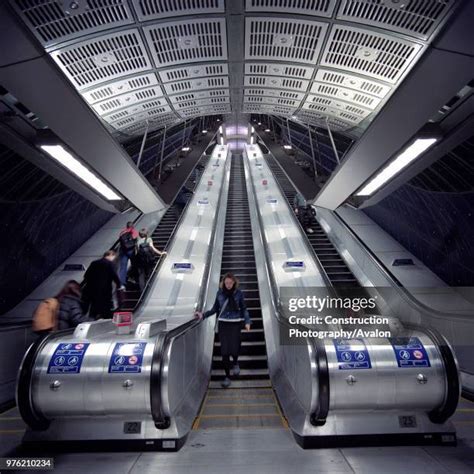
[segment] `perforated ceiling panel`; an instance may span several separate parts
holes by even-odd
[[[140,21],[146,21],[156,19],[169,17],[209,13],[219,13],[224,12],[224,0],[132,0],[135,10]]]
[[[217,104],[215,105],[208,106],[194,107],[188,108],[179,112],[179,115],[183,118],[196,117],[204,114],[207,115],[213,115],[228,114],[231,112],[231,108],[230,104]]]
[[[74,39],[87,34],[99,32],[109,28],[126,25],[135,22],[126,0],[84,0],[80,1],[36,0],[10,0],[11,4],[20,12],[24,20],[43,45],[47,47],[68,40]]]
[[[173,104],[174,110],[178,111],[192,107],[209,106],[215,104],[221,104],[230,103],[230,99],[227,95],[223,97],[216,97],[201,99],[195,100],[197,99],[192,99],[185,101],[181,101]]]
[[[394,83],[399,79],[421,49],[422,45],[372,31],[340,25],[333,25],[328,43],[322,56],[321,65],[331,66],[366,75],[389,82]]]
[[[190,91],[205,89],[224,88],[229,87],[229,82],[228,77],[224,76],[220,77],[197,79],[193,79],[185,81],[181,81],[165,84],[164,87],[167,94],[175,94]]]
[[[209,98],[217,98],[229,96],[229,89],[214,89],[216,90],[211,90],[195,91],[182,94],[175,95],[169,96],[169,98],[172,104],[177,104],[181,102],[185,102],[191,100],[195,100]]]
[[[295,14],[314,15],[324,17],[331,17],[337,0],[246,0],[246,10],[252,12],[269,12],[274,13],[284,9]]]
[[[165,126],[170,126],[176,124],[182,120],[173,113],[168,114],[164,114],[158,118],[154,118],[148,121],[149,125],[148,131],[152,131],[158,129]],[[142,121],[131,125],[126,125],[120,128],[120,132],[130,135],[143,135],[147,127],[147,121]]]
[[[322,22],[287,19],[277,17],[267,18],[246,18],[245,55],[245,59],[261,59],[287,61],[310,64],[314,65],[318,57],[328,25]]]
[[[256,76],[245,76],[244,81],[244,86],[250,86],[265,87],[281,89],[287,89],[299,91],[306,91],[310,81],[297,79],[276,77]]]
[[[341,100],[310,94],[302,108],[320,112],[328,111],[329,109],[342,111],[357,116],[362,119],[370,115],[372,111],[363,107],[357,106]],[[335,115],[332,111],[331,115]]]
[[[336,118],[332,117],[328,117],[323,113],[319,113],[306,110],[300,110],[296,115],[297,118],[302,121],[309,124],[314,125],[326,128],[328,124],[332,130],[339,131],[346,131],[354,127],[354,125],[343,120]]]
[[[300,92],[270,89],[247,88],[243,91],[245,96],[266,96],[270,97],[291,99],[300,101],[304,98],[305,94]]]
[[[379,0],[343,0],[338,12],[337,18],[379,27],[403,33],[424,39],[427,39],[433,32],[455,1],[456,0],[387,0],[383,1]]]
[[[143,122],[149,121],[153,119],[159,120],[162,116],[171,117],[172,112],[170,106],[156,107],[153,106],[147,111],[132,115],[130,115],[119,113],[111,114],[111,116],[107,117],[106,121],[111,124],[114,128],[121,129],[130,125],[138,123]]]
[[[94,105],[93,108],[101,115],[113,113],[112,115],[126,114],[122,116],[125,116],[131,115],[142,112],[152,107],[157,107],[168,106],[167,100],[163,97],[160,97],[161,93],[161,89],[157,88],[152,88],[148,89],[145,89],[108,100]],[[106,121],[108,116],[103,117]]]
[[[153,72],[148,74],[140,75],[131,78],[108,83],[107,85],[88,90],[82,93],[83,97],[91,104],[125,93],[150,86],[157,85],[158,81],[156,76]]]
[[[52,57],[70,80],[79,89],[90,87],[99,83],[112,80],[127,75],[140,72],[151,68],[151,63],[148,58],[138,30],[132,29],[101,36],[95,39],[77,43],[71,46],[60,49],[51,53]]]
[[[281,105],[254,104],[252,103],[243,103],[243,109],[245,113],[255,113],[270,114],[286,116],[292,116],[295,112],[297,108]]]
[[[168,69],[160,72],[159,74],[161,79],[164,83],[169,82],[186,79],[206,77],[207,76],[213,76],[228,75],[228,66],[225,62],[221,64],[197,64],[193,66],[176,68]]]
[[[390,92],[391,88],[387,85],[379,82],[373,81],[350,74],[323,69],[319,69],[316,74],[315,81],[326,84],[332,84],[352,89],[358,90],[364,93],[370,94],[382,99]]]
[[[245,63],[245,74],[252,75],[267,75],[305,79],[311,79],[313,72],[313,67],[302,66],[272,63],[252,63]]]
[[[297,108],[300,104],[299,100],[279,98],[264,96],[244,96],[244,103],[263,103],[268,104],[283,105],[292,107]]]
[[[379,104],[381,100],[373,96],[342,87],[315,82],[310,90],[314,94],[336,98],[351,102],[360,106],[373,109]]]
[[[213,60],[218,61],[227,59],[226,25],[224,19],[209,19],[202,20],[195,19],[182,21],[162,23],[149,26],[143,28],[147,41],[153,56],[156,67],[160,68],[173,65]]]

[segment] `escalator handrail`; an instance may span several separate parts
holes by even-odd
[[[470,317],[470,314],[453,313],[442,311],[432,308],[420,301],[409,292],[403,285],[384,264],[380,259],[362,240],[339,214],[335,212],[332,213],[336,219],[366,252],[378,269],[391,283],[393,287],[398,289],[409,301],[409,302],[430,315],[435,315],[444,318],[447,316],[458,319],[465,319]]]
[[[317,402],[313,399],[311,403],[310,414],[310,422],[316,426],[320,426],[324,424],[329,412],[330,395],[329,388],[329,372],[328,361],[325,346],[323,341],[312,338],[307,338],[308,344],[311,348],[311,357],[314,357],[314,363],[317,368],[318,388],[314,388],[315,378],[315,374],[312,381],[313,393],[318,392]],[[271,299],[274,306],[274,313],[279,323],[289,328],[298,328],[305,331],[307,328],[301,325],[291,325],[286,318],[282,316],[282,307],[277,286],[274,275],[270,270],[269,262],[271,262],[271,258],[268,247],[268,243],[262,230],[264,228],[263,221],[260,214],[257,209],[256,213],[259,224],[259,236],[264,250],[265,260],[265,270],[273,296]],[[254,180],[250,179],[255,200],[257,195]],[[289,213],[294,214],[290,208]],[[248,167],[250,172],[250,162]]]
[[[316,264],[325,284],[329,288],[333,288],[332,283],[328,276],[326,271],[320,261],[314,249],[311,245],[308,239],[300,222],[297,218],[288,200],[287,200],[283,190],[276,176],[274,176],[269,164],[268,163],[266,155],[262,153],[262,155],[267,163],[267,164],[282,195],[287,206],[290,210],[290,214],[294,224],[298,226],[305,238],[302,239],[307,250],[313,257]],[[268,154],[281,169],[289,181],[292,186],[297,190],[294,184],[283,169],[269,149]]]
[[[164,260],[164,257],[159,256],[147,281],[132,311],[132,312],[136,312],[139,307],[150,290],[152,283]],[[173,229],[167,242],[166,247],[168,250],[173,244],[176,237],[177,230],[181,223],[188,208],[191,199],[189,199],[182,211]],[[190,173],[187,179],[188,179],[194,169],[199,163],[205,155],[203,155],[198,161],[193,169]],[[200,183],[203,173],[196,182],[195,189],[199,183]]]
[[[168,367],[165,363],[166,355],[173,340],[184,335],[189,331],[197,327],[202,322],[194,318],[170,330],[160,333],[156,343],[152,360],[150,384],[151,411],[155,426],[159,429],[165,429],[169,427],[171,422],[169,407],[164,407],[165,403],[162,396],[163,384]],[[227,155],[221,184],[221,188],[216,206],[217,213],[214,219],[206,260],[200,286],[200,290],[197,303],[195,308],[200,308],[204,307],[209,287],[210,275],[210,270],[213,254],[212,249],[214,245],[217,227],[218,213],[220,212],[223,187],[224,180],[226,179],[227,169],[231,161]]]
[[[34,430],[44,430],[48,428],[50,421],[41,414],[35,410],[31,392],[33,371],[38,357],[46,345],[53,339],[59,336],[64,336],[74,333],[74,327],[62,330],[52,332],[40,338],[31,344],[27,350],[21,364],[17,379],[16,390],[16,401],[21,417],[30,428]]]
[[[459,373],[457,361],[450,345],[447,340],[436,328],[430,327],[422,327],[412,324],[404,324],[404,328],[421,331],[425,333],[434,341],[441,356],[445,370],[445,378],[447,386],[445,398],[442,405],[430,411],[428,414],[430,421],[437,424],[441,424],[447,421],[455,412],[459,401],[461,386],[459,379]]]

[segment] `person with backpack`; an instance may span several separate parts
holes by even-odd
[[[84,322],[92,321],[84,312],[81,297],[81,288],[79,283],[74,280],[69,280],[55,298],[59,301],[59,309],[57,319],[57,329],[61,330],[62,329],[73,328]]]
[[[125,228],[120,231],[119,238],[120,247],[119,260],[119,274],[121,285],[125,286],[127,281],[127,276],[128,264],[129,260],[133,258],[135,253],[136,248],[136,244],[138,237],[138,233],[133,224],[134,222],[128,221]]]
[[[91,263],[85,273],[84,277],[85,287],[83,293],[88,306],[90,306],[89,313],[89,317],[94,319],[105,318],[111,318],[113,311],[113,284],[115,283],[116,287],[119,292],[125,289],[121,282],[114,265],[117,255],[114,250],[107,250],[101,259],[96,260]]]
[[[154,247],[153,239],[148,235],[148,231],[142,228],[139,232],[139,236],[137,242],[137,251],[135,261],[138,273],[138,278],[140,290],[144,289],[145,284],[148,279],[153,268],[155,257],[156,255],[161,256],[167,255],[167,253],[163,251],[163,252]]]
[[[230,356],[233,360],[232,374],[237,377],[240,373],[240,368],[238,364],[238,357],[240,352],[242,323],[244,323],[245,329],[249,332],[251,325],[251,320],[244,301],[244,297],[242,291],[238,288],[239,282],[237,278],[231,273],[226,273],[222,279],[216,297],[213,307],[209,310],[203,313],[199,311],[195,313],[195,317],[201,320],[206,318],[214,314],[218,314],[218,330],[221,352],[225,373],[225,379],[221,382],[222,388],[227,388],[231,385],[230,374],[231,365]]]
[[[54,298],[49,298],[41,302],[35,311],[33,318],[33,329],[35,333],[41,336],[49,333],[52,331],[76,327],[80,323],[91,321],[84,313],[81,300],[81,289],[79,283],[74,280],[69,280]]]

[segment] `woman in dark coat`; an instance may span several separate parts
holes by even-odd
[[[76,327],[79,324],[84,322],[93,321],[86,316],[83,311],[81,299],[81,289],[79,283],[74,280],[69,280],[56,297],[59,302],[59,309],[57,319],[57,329],[64,329]]]
[[[196,312],[195,316],[200,319],[204,319],[214,314],[218,314],[218,329],[221,352],[225,373],[225,379],[221,384],[225,389],[231,385],[230,374],[231,365],[230,356],[233,360],[233,375],[237,376],[240,372],[238,361],[239,351],[240,353],[242,321],[244,322],[246,330],[250,330],[251,322],[249,314],[246,308],[242,291],[238,287],[239,282],[235,276],[231,273],[227,273],[222,279],[213,307],[204,313],[200,312]]]

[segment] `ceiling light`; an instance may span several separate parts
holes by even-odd
[[[266,133],[270,132],[270,129],[266,128],[268,129],[265,129],[265,132],[268,132]]]
[[[262,125],[261,122],[257,122],[259,123],[256,125],[261,126]]]
[[[190,150],[190,147],[183,147],[182,150],[184,152],[186,152]]]
[[[53,158],[98,192],[108,200],[121,200],[122,198],[117,194],[106,184],[92,172],[87,168],[60,145],[40,145],[41,148]]]
[[[292,146],[290,145],[284,145],[283,148],[288,150],[292,149]]]
[[[368,196],[372,194],[403,169],[411,163],[420,155],[435,143],[439,139],[435,138],[427,138],[419,139],[421,138],[415,140],[412,144],[366,184],[356,195],[359,196]]]
[[[209,132],[206,130],[202,130],[203,135],[204,134],[207,134]]]

